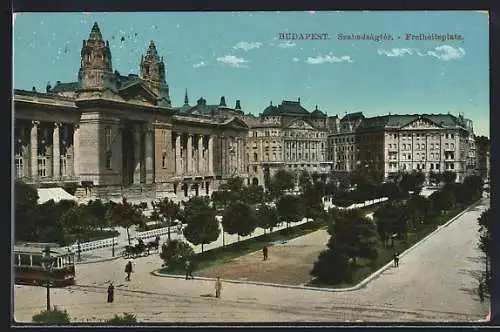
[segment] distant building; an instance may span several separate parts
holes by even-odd
[[[317,108],[311,112],[305,109],[300,103],[300,97],[298,101],[284,101],[279,105],[275,106],[271,103],[262,113],[259,117],[244,116],[243,119],[249,127],[247,146],[249,179],[250,183],[267,186],[269,181],[276,171],[282,168],[297,173],[304,170],[314,173],[328,173],[331,167],[331,162],[327,161],[327,136],[329,121],[328,116]]]
[[[357,121],[352,121],[352,114],[348,115],[339,122],[348,124],[346,133],[339,132],[330,134],[329,139],[330,156],[334,162],[334,170],[339,171],[347,171],[360,170],[368,172],[378,172],[386,179],[399,172],[422,171],[427,175],[431,172],[453,171],[457,173],[457,179],[460,181],[473,170],[475,161],[475,148],[473,142],[473,133],[472,122],[461,115],[457,117],[450,114],[424,114],[402,115],[389,115],[367,118],[358,113],[354,113]]]

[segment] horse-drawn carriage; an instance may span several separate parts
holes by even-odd
[[[157,252],[159,248],[160,237],[158,235],[155,240],[148,242],[146,245],[141,238],[138,239],[138,243],[135,245],[127,245],[120,255],[125,258],[135,258],[143,256],[149,256],[150,252],[154,250]]]

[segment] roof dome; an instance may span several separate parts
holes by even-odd
[[[314,117],[324,117],[325,115],[325,113],[324,113],[318,109],[318,108],[317,104],[315,110],[310,114]]]
[[[265,108],[262,114],[264,116],[268,116],[273,115],[277,112],[278,108],[277,107],[272,105],[272,101],[269,106]]]

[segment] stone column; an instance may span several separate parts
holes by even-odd
[[[181,146],[181,133],[176,132],[175,145],[175,174],[177,175],[181,175],[182,173]]]
[[[57,180],[59,180],[61,176],[60,169],[60,131],[61,123],[54,123],[52,146],[53,150],[53,178]]]
[[[73,154],[72,158],[73,166],[73,176],[78,177],[79,175],[79,156],[80,158],[79,151],[79,124],[74,124],[73,129]]]
[[[193,153],[192,149],[193,145],[193,136],[192,134],[188,134],[187,145],[187,172],[188,174],[193,172]]]
[[[204,136],[203,135],[199,135],[198,138],[198,173],[200,173],[200,174],[204,172],[203,155],[203,140]]]
[[[145,171],[146,175],[145,180],[146,183],[150,184],[154,182],[154,176],[155,172],[154,167],[154,131],[153,127],[148,125],[145,129]]]
[[[211,135],[209,136],[208,147],[208,172],[211,174],[213,174],[214,170],[213,168],[214,164],[213,151],[214,151],[213,146],[213,139],[214,141],[213,135]]]
[[[134,128],[133,136],[134,140],[134,164],[133,183],[138,185],[141,181],[141,163],[142,165],[141,156],[142,149],[141,144],[141,129],[139,125],[135,125]]]
[[[38,127],[40,123],[39,121],[32,121],[31,134],[30,138],[31,158],[31,174],[32,180],[36,180],[38,177]]]

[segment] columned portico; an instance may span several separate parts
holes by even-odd
[[[154,130],[150,125],[146,125],[145,130],[145,166],[146,184],[150,184],[154,182],[154,173],[155,175],[154,168]]]
[[[54,180],[59,180],[61,176],[60,169],[60,133],[61,123],[54,123],[52,146],[53,148],[53,176]]]
[[[175,140],[175,174],[177,175],[181,175],[182,173],[182,169],[181,150],[181,133],[176,133]]]
[[[141,165],[142,167],[141,148],[142,143],[141,136],[141,130],[140,125],[136,124],[137,125],[134,125],[133,137],[134,141],[134,164],[133,183],[136,184],[140,184],[141,182]]]
[[[198,135],[198,163],[197,172],[199,173],[203,173],[204,171],[203,148],[204,149],[203,145],[204,137],[203,135]]]
[[[31,152],[30,158],[31,164],[31,175],[32,181],[36,181],[38,177],[38,127],[40,123],[39,121],[32,121],[31,126],[30,140]]]
[[[189,174],[193,173],[193,135],[191,134],[187,134],[187,173]]]
[[[214,162],[213,153],[214,152],[213,145],[214,136],[212,135],[209,136],[208,145],[208,170],[211,175],[214,173],[213,166]]]

